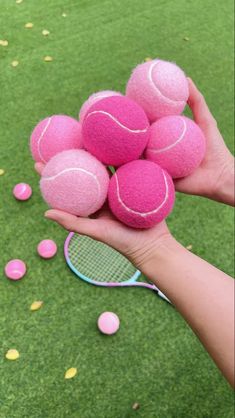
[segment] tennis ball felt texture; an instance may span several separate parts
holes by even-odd
[[[178,115],[183,111],[189,96],[188,82],[184,73],[176,64],[158,59],[138,65],[134,70],[128,82],[126,90],[126,95],[137,102],[145,111],[150,121],[153,122],[162,117],[170,115]]]
[[[104,90],[106,91],[101,91],[93,94],[85,101],[81,108],[79,113],[79,117],[80,123],[83,123],[85,116],[91,106],[100,100],[107,97],[116,96],[122,96],[122,94],[121,93],[109,90]]]
[[[65,150],[80,148],[82,148],[82,133],[81,124],[73,118],[65,115],[53,115],[55,116],[48,117],[39,122],[34,129],[31,135],[30,142],[30,146],[33,158],[37,162],[41,162],[46,163],[55,155]]]
[[[109,180],[109,177],[106,168],[94,157],[84,150],[69,150],[56,155],[46,164],[41,177],[40,186],[43,197],[50,207],[68,212],[75,215],[85,217],[95,212],[101,208],[107,196]]]
[[[113,176],[110,182],[108,195],[109,205],[112,212],[119,220],[130,227],[143,229],[151,227],[160,222],[169,215],[173,207],[175,198],[175,193],[173,181],[169,174],[156,164],[152,162],[144,160],[138,160],[126,164],[119,168]]]
[[[132,100],[123,96],[113,96],[99,101],[90,108],[86,115],[82,126],[82,130],[84,142],[84,147],[92,154],[105,164],[115,166],[119,166],[140,157],[144,150],[149,139],[150,131],[150,126],[146,114],[140,106]]]
[[[203,133],[199,126],[193,121],[191,119],[184,116],[169,116],[160,119],[152,124],[150,139],[145,154],[147,159],[157,163],[163,168],[167,170],[170,175],[174,178],[178,178],[187,176],[193,172],[200,164],[204,157],[206,149],[206,141]]]

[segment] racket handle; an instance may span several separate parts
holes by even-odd
[[[158,291],[158,295],[163,299],[169,303],[172,304],[170,300],[159,290]]]

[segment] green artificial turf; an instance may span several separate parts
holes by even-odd
[[[77,279],[67,267],[63,257],[63,243],[67,232],[42,217],[46,207],[40,196],[38,182],[28,148],[28,139],[34,125],[49,114],[65,113],[76,117],[80,106],[90,93],[104,89],[124,90],[131,69],[147,57],[156,57],[177,62],[196,82],[205,96],[228,146],[232,150],[233,128],[233,0],[218,2],[211,0],[118,0],[25,0],[19,5],[13,0],[0,0],[0,39],[8,39],[8,47],[0,46],[0,167],[6,171],[0,180],[0,418],[127,418],[131,417],[152,418],[233,418],[233,402],[232,391],[195,336],[176,311],[150,291],[141,289],[105,289],[93,287]],[[193,244],[193,251],[229,274],[233,274],[233,221],[231,208],[201,198],[178,195],[175,209],[168,222],[174,236],[185,245]],[[104,310],[113,310],[121,319],[121,329],[113,338],[100,335],[96,327],[97,316]],[[10,258],[21,258],[27,262],[28,273],[22,281],[16,283],[7,280],[2,272],[5,264]],[[50,261],[42,261],[36,254],[37,243],[44,238],[53,238],[59,246],[58,256]],[[11,192],[14,184],[21,181],[29,182],[33,188],[33,197],[23,204],[13,199]],[[18,348],[21,357],[15,362],[6,361],[5,354],[9,348]],[[77,367],[79,373],[73,380],[64,380],[64,373],[68,367]],[[34,300],[44,300],[42,309],[33,313],[28,309]],[[53,62],[45,63],[42,58],[47,55],[53,56]],[[32,30],[23,28],[26,22],[34,22]],[[48,29],[51,35],[44,37],[41,33],[43,29]],[[135,401],[141,405],[138,410],[131,409]],[[18,59],[19,65],[13,69],[10,63]]]

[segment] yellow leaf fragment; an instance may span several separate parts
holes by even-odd
[[[27,23],[25,24],[25,28],[30,29],[34,27],[32,26],[34,26],[32,22]]]
[[[21,4],[23,1],[24,0],[16,0],[16,4]]]
[[[187,37],[187,36],[183,38],[183,40],[188,41],[190,40],[189,37]]]
[[[4,169],[0,169],[0,176],[4,175],[5,172]]]
[[[67,17],[67,14],[66,13],[62,13],[62,17]]]
[[[70,379],[76,376],[77,372],[77,368],[71,367],[73,368],[69,368],[65,373],[65,379]]]
[[[185,249],[192,250],[192,248],[193,248],[191,244],[185,247],[187,248]]]
[[[0,40],[0,45],[3,46],[8,46],[8,44],[9,44],[7,40]]]
[[[35,301],[31,304],[30,309],[31,311],[35,311],[39,310],[42,306],[43,305],[43,301]]]
[[[45,56],[44,59],[45,62],[49,62],[53,61],[53,58],[50,56]]]
[[[18,359],[20,355],[18,351],[15,349],[9,349],[6,354],[5,357],[9,360],[14,360]]]
[[[42,32],[42,35],[47,36],[51,33],[47,30],[45,28]]]
[[[146,57],[145,60],[145,62],[152,61],[152,58],[150,57]]]
[[[15,60],[13,61],[12,61],[11,65],[13,66],[11,67],[15,67],[18,66],[19,62],[20,61]]]

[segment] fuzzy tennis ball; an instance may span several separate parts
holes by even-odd
[[[206,148],[206,141],[203,133],[199,126],[192,120],[184,116],[169,116],[160,119],[151,126],[151,133],[149,142],[145,154],[147,159],[157,163],[163,168],[167,170],[170,175],[174,178],[184,177],[192,173],[200,164],[204,157]]]
[[[169,215],[174,205],[175,193],[173,181],[169,174],[156,164],[152,162],[144,160],[137,160],[124,165],[118,169],[111,179],[109,187],[108,198],[111,211],[120,221],[129,226],[142,229],[149,228],[160,222]]]
[[[149,139],[150,131],[150,126],[146,114],[140,106],[132,100],[123,96],[115,96],[103,99],[91,107],[86,115],[82,126],[82,130],[84,141],[84,147],[106,165],[119,166],[140,157],[144,150]]]
[[[79,115],[79,120],[82,124],[85,117],[85,116],[91,106],[95,103],[104,98],[114,96],[122,96],[122,94],[118,92],[109,90],[104,90],[106,91],[101,91],[93,94],[85,101],[80,110]]]
[[[65,115],[54,115],[44,119],[37,124],[31,135],[30,144],[32,155],[35,161],[46,163],[55,155],[65,150],[73,149],[82,147],[82,133],[81,124],[73,118]]]
[[[109,177],[106,168],[94,157],[84,150],[68,150],[54,156],[46,165],[43,171],[40,183],[41,191],[44,199],[51,208],[62,210],[78,216],[88,216],[101,208],[107,196],[109,180]]]
[[[134,100],[143,107],[150,121],[153,122],[160,118],[165,116],[179,114],[183,111],[189,96],[188,82],[184,73],[176,64],[158,59],[138,65],[133,71],[127,85],[126,92],[127,96]]]

